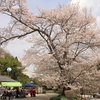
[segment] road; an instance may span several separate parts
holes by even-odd
[[[14,99],[12,100],[48,100],[52,97],[59,95],[55,93],[47,93],[45,94],[36,94],[36,97],[32,97],[28,96],[26,98],[22,98]]]
[[[48,93],[44,94],[36,94],[36,97],[32,97],[28,96],[25,98],[20,98],[10,99],[13,100],[48,100],[52,97],[54,97],[58,95],[57,93]],[[92,98],[89,100],[100,100],[100,99],[96,98]]]

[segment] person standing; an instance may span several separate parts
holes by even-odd
[[[9,100],[10,100],[12,95],[12,91],[10,87],[7,92]]]
[[[32,87],[29,91],[29,92],[32,98],[33,96],[33,90]]]
[[[19,87],[17,87],[16,90],[16,98],[18,98],[19,92]]]
[[[36,97],[36,91],[35,87],[33,87],[32,92],[33,96]]]
[[[6,98],[8,94],[7,91],[8,93],[7,88],[5,88],[1,97],[1,99],[6,99]]]

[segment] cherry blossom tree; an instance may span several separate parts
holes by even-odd
[[[69,3],[66,5],[60,5],[55,9],[49,10],[39,9],[39,14],[37,14],[30,12],[26,5],[24,0],[1,0],[0,5],[0,12],[9,16],[11,16],[12,19],[7,28],[2,29],[2,31],[0,35],[0,43],[1,45],[6,42],[15,38],[28,38],[30,39],[27,40],[32,42],[34,40],[34,36],[38,36],[38,41],[42,39],[43,43],[40,43],[40,48],[38,48],[43,50],[43,44],[46,44],[45,45],[44,52],[42,51],[40,55],[43,54],[47,53],[54,57],[59,69],[60,80],[59,81],[64,87],[74,83],[77,79],[77,78],[80,74],[76,77],[72,77],[72,81],[70,75],[72,75],[71,70],[78,68],[81,66],[85,70],[84,66],[87,65],[87,69],[92,67],[96,61],[96,59],[99,59],[97,55],[98,55],[100,40],[99,29],[96,24],[96,20],[97,19],[92,16],[92,11],[85,8],[80,8],[79,4],[73,4]],[[32,56],[31,52],[29,56]],[[32,59],[27,58],[32,61]],[[32,35],[30,36],[28,37],[28,35]],[[33,57],[29,57],[34,59]],[[76,63],[77,67],[75,65]]]

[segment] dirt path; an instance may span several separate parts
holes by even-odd
[[[29,97],[23,98],[19,99],[21,98],[15,99],[13,100],[48,100],[52,97],[59,95],[55,93],[47,93],[45,94],[37,94],[36,97]]]

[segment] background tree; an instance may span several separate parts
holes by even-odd
[[[6,30],[4,29],[0,35],[1,39],[1,44],[9,40],[16,38],[20,38],[25,36],[29,34],[39,34],[38,37],[38,38],[42,38],[45,43],[47,48],[45,48],[46,52],[48,49],[48,53],[52,55],[55,59],[57,63],[60,70],[60,82],[64,87],[74,83],[77,78],[74,78],[74,81],[70,81],[69,74],[70,76],[70,70],[72,70],[75,66],[73,65],[77,63],[77,66],[84,65],[90,63],[90,65],[86,67],[92,66],[93,62],[98,58],[96,54],[98,53],[98,47],[100,42],[99,35],[99,29],[96,24],[96,20],[92,15],[91,9],[90,11],[85,8],[80,8],[78,4],[73,4],[61,5],[57,8],[56,9],[48,10],[39,9],[40,13],[38,15],[34,15],[36,14],[30,12],[25,4],[24,0],[6,0],[6,2],[4,1],[1,2],[1,7],[0,9],[1,13],[7,14],[8,15],[12,17],[12,20],[9,26]],[[32,37],[32,41],[33,39],[35,37]],[[43,47],[41,46],[40,46],[41,48]]]
[[[6,52],[1,48],[0,49],[0,75],[7,75],[8,76],[7,68],[10,67],[12,70],[9,74],[12,79],[19,81],[23,83],[25,83],[30,82],[30,78],[26,75],[23,75],[22,71],[24,68],[21,63],[21,61],[20,63],[17,57],[14,58],[11,54],[10,54]]]

